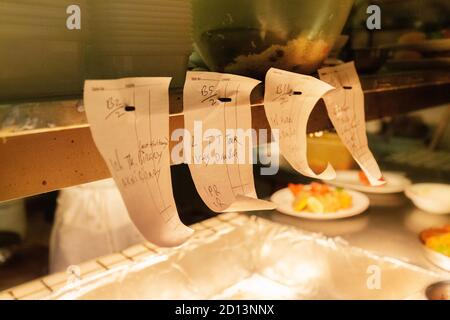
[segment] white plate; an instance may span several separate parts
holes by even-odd
[[[360,182],[359,175],[357,170],[345,170],[341,171],[336,171],[336,179],[328,181],[323,181],[330,185],[333,185],[339,187],[351,189],[367,193],[376,193],[380,194],[397,193],[403,192],[407,186],[411,185],[411,181],[404,176],[398,173],[390,172],[383,172],[383,176],[386,180],[386,184],[382,186],[376,187],[366,185]]]
[[[346,190],[352,198],[352,202],[353,204],[351,208],[335,212],[323,213],[313,213],[305,211],[295,211],[292,206],[295,197],[288,188],[284,188],[274,193],[271,197],[271,201],[277,204],[277,211],[291,216],[309,219],[318,220],[329,220],[345,218],[354,216],[363,213],[369,206],[369,200],[367,196],[359,192],[348,190]]]

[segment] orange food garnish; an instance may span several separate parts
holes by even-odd
[[[288,187],[294,196],[296,196],[301,193],[304,187],[304,185],[302,184],[296,184],[290,183],[289,182]]]
[[[318,195],[322,195],[328,193],[330,190],[329,186],[327,184],[323,184],[315,182],[312,182],[311,185],[311,190],[312,194]]]
[[[363,171],[359,171],[358,173],[359,179],[361,183],[366,185],[370,185],[370,183],[366,175]]]
[[[326,184],[322,184],[321,189],[322,194],[324,194],[330,192],[330,189],[328,185]]]
[[[371,184],[365,173],[363,171],[359,171],[358,173],[360,182],[365,185],[371,186]],[[384,182],[386,181],[384,177],[382,177],[378,180]]]
[[[322,186],[321,184],[316,182],[313,182],[310,184],[311,188],[311,192],[314,194],[321,194]]]
[[[420,237],[423,242],[425,243],[429,238],[445,234],[450,232],[449,227],[447,224],[446,226],[445,226],[441,228],[430,228],[425,230],[420,233]]]

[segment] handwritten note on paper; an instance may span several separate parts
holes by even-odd
[[[271,68],[266,75],[265,92],[264,103],[266,115],[271,128],[279,130],[280,146],[281,153],[294,169],[306,176],[327,180],[334,179],[336,174],[330,163],[322,173],[317,174],[309,167],[307,159],[307,123],[310,115],[314,107],[320,98],[326,93],[333,89],[331,86],[313,77],[290,72],[273,68]]]
[[[151,242],[161,246],[175,246],[184,242],[193,232],[180,221],[173,197],[170,170],[169,129],[169,106],[168,89],[171,78],[129,78],[125,79],[98,81],[86,81],[84,91],[84,103],[93,138],[96,145],[107,165],[120,191],[132,220],[145,238]]]
[[[364,94],[353,62],[352,62],[333,67],[324,68],[319,70],[319,75],[322,80],[337,88],[327,93],[324,98],[328,114],[338,134],[347,148],[366,175],[372,186],[379,186],[385,184],[385,181],[381,180],[382,176],[380,169],[368,146],[368,142],[366,134],[364,102]]]
[[[188,72],[184,89],[184,113],[185,129],[193,135],[192,147],[186,160],[189,164],[190,171],[197,190],[202,199],[211,210],[218,212],[268,210],[276,208],[273,203],[257,199],[254,183],[251,119],[250,94],[259,81],[244,77],[232,75],[208,72]]]

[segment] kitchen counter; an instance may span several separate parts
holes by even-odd
[[[254,215],[276,222],[291,225],[307,231],[321,233],[330,237],[339,237],[345,240],[351,245],[372,251],[380,255],[395,257],[419,266],[436,271],[450,278],[450,273],[446,272],[430,263],[425,257],[418,235],[424,229],[435,226],[440,226],[450,223],[450,215],[432,215],[417,209],[402,193],[392,195],[369,195],[371,206],[365,213],[347,219],[323,221],[297,218],[279,213],[275,211],[258,212]]]
[[[292,263],[303,271],[295,274],[305,281],[298,283],[299,287],[288,289],[299,294],[296,290],[309,285],[322,290],[309,290],[304,298],[354,297],[363,294],[362,298],[398,298],[423,299],[423,289],[432,281],[450,278],[450,274],[434,266],[425,259],[417,234],[424,228],[449,223],[449,217],[430,215],[415,209],[403,195],[371,196],[371,208],[363,214],[347,219],[328,221],[316,221],[299,219],[272,211],[243,214],[228,213],[191,225],[197,234],[182,247],[174,250],[157,247],[149,243],[138,244],[119,253],[97,258],[79,265],[79,279],[88,288],[94,280],[95,285],[87,297],[97,297],[104,295],[110,298],[153,298],[161,296],[161,292],[151,289],[165,287],[167,283],[181,285],[186,275],[198,285],[209,286],[212,280],[209,275],[207,283],[202,280],[205,274],[215,275],[222,274],[213,267],[230,270],[229,276],[236,275],[236,284],[248,276],[248,271],[257,266],[270,271],[267,275],[291,277],[291,271],[283,273],[284,268]],[[0,293],[0,300],[2,295],[12,299],[42,299],[80,296],[70,287],[66,287],[70,274],[64,272],[44,277]],[[366,268],[369,263],[377,263],[388,281],[382,291],[369,291],[359,284],[365,283],[367,277]],[[348,251],[341,241],[328,241],[314,244],[317,239],[324,239],[306,232],[293,233],[293,228],[283,228],[280,224],[296,227],[300,229],[346,240],[351,246],[365,249],[382,257],[392,257],[397,259],[370,260],[374,256],[367,256],[359,251]],[[265,259],[248,260],[252,249],[261,245],[261,241],[267,243]],[[192,294],[204,291],[192,291],[190,281],[184,294],[178,297],[180,290],[166,291],[165,295],[174,298],[186,297],[195,298]],[[435,272],[427,274],[424,269],[416,269],[398,263],[398,259]],[[348,266],[352,266],[351,276],[354,281],[349,282],[340,274],[347,273]],[[270,225],[256,219],[247,219],[251,214],[276,223]],[[322,286],[326,278],[336,285],[332,291],[328,285]],[[304,235],[299,241],[288,242],[289,237]],[[181,264],[187,270],[179,279],[178,271]],[[200,259],[206,259],[201,269],[197,263]],[[103,280],[116,288],[103,287]],[[165,285],[154,285],[156,281],[167,281]],[[271,265],[270,261],[281,261],[285,263]],[[224,277],[215,277],[216,281],[223,281]],[[330,243],[338,246],[328,250]],[[256,264],[249,267],[249,260]],[[252,279],[260,284],[261,279]],[[165,276],[161,276],[158,272],[163,272]],[[178,267],[170,268],[175,263]],[[253,237],[259,232],[261,236]]]

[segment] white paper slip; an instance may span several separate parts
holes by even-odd
[[[323,95],[334,88],[330,85],[313,77],[290,72],[274,68],[271,68],[266,75],[264,103],[267,118],[272,130],[279,130],[279,139],[281,153],[294,169],[305,176],[327,180],[334,179],[336,175],[335,171],[329,163],[327,167],[321,174],[316,174],[309,166],[307,158],[307,125],[309,117],[315,105]]]
[[[185,128],[192,138],[190,152],[185,153],[185,160],[189,165],[190,171],[197,190],[202,199],[209,208],[215,212],[266,210],[275,209],[275,204],[258,199],[255,190],[253,172],[253,159],[250,94],[259,81],[244,77],[233,75],[208,72],[188,72],[184,89],[184,114]]]
[[[335,87],[335,90],[328,92],[324,97],[324,99],[329,117],[342,141],[366,175],[369,181],[372,186],[378,186],[387,183],[382,180],[382,174],[376,161],[368,146],[368,142],[366,132],[364,102],[364,95],[354,63],[350,62],[339,66],[323,68],[318,71],[320,78],[324,81]]]
[[[180,221],[173,196],[170,168],[169,131],[169,104],[168,89],[171,78],[130,78],[125,79],[98,81],[86,81],[84,91],[84,103],[94,142],[105,161],[120,191],[132,221],[147,240],[160,246],[175,246],[179,245],[192,235],[193,231]]]

